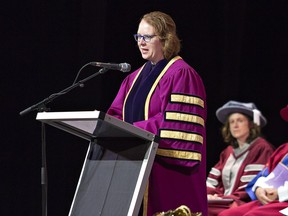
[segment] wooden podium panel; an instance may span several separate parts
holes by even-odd
[[[158,145],[158,137],[150,132],[137,128],[130,124],[99,111],[82,111],[78,112],[48,112],[38,113],[36,119],[50,125],[87,140],[90,142],[77,186],[71,206],[69,216],[94,216],[138,215],[148,179],[156,153]]]

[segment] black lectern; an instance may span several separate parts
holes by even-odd
[[[70,209],[69,216],[118,216],[131,216],[138,215],[148,179],[158,146],[158,139],[156,135],[136,127],[100,111],[82,111],[78,112],[38,112],[36,119],[50,125],[87,140],[90,142],[73,200]]]

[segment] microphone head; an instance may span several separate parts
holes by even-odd
[[[121,63],[119,64],[120,68],[120,71],[125,72],[129,72],[131,69],[131,65],[127,63]]]

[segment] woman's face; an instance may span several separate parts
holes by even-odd
[[[229,122],[229,128],[231,133],[234,138],[243,143],[244,142],[245,142],[249,135],[250,131],[250,122],[248,118],[244,115],[240,113],[234,113],[230,115],[228,120]]]
[[[164,59],[164,55],[163,54],[161,41],[160,41],[158,36],[156,34],[154,27],[149,24],[144,20],[142,20],[139,25],[138,29],[137,34],[144,35],[156,35],[154,38],[153,36],[149,42],[145,42],[143,38],[140,39],[137,43],[143,59],[149,60],[150,61],[155,64],[161,60]]]

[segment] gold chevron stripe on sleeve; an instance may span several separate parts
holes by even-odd
[[[192,123],[196,123],[202,125],[204,128],[205,123],[203,118],[199,116],[190,114],[183,113],[171,112],[166,112],[165,116],[167,120],[172,120],[188,122]]]
[[[203,100],[200,98],[194,96],[190,96],[178,94],[171,94],[171,102],[176,102],[185,103],[189,104],[198,105],[204,108],[204,100]]]
[[[163,138],[177,139],[179,140],[192,141],[198,142],[202,144],[203,144],[203,137],[200,135],[193,133],[191,133],[179,131],[161,130],[160,133],[160,137]]]
[[[201,161],[201,154],[196,152],[182,151],[176,150],[162,149],[158,148],[157,151],[157,155],[173,158],[181,159],[192,160],[196,160]]]

